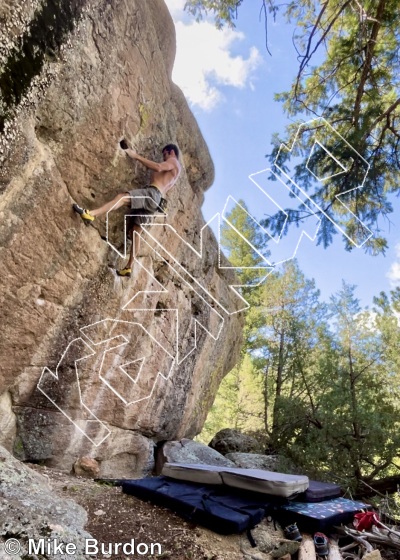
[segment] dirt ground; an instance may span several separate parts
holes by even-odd
[[[140,500],[132,496],[123,493],[120,487],[99,483],[89,479],[78,477],[38,465],[28,465],[33,469],[48,478],[55,491],[61,496],[73,499],[87,511],[88,519],[85,530],[101,543],[128,543],[135,538],[135,545],[142,543],[144,547],[148,547],[149,553],[143,555],[144,548],[126,556],[124,552],[98,555],[101,560],[132,560],[138,558],[172,560],[244,560],[266,558],[273,560],[271,554],[259,554],[257,549],[251,549],[250,544],[245,535],[235,535],[223,536],[196,525],[187,522],[169,510]],[[400,551],[381,548],[382,560],[400,560]],[[264,520],[261,525],[272,535],[276,533],[276,527]],[[157,543],[161,546],[161,555],[156,547],[152,555],[149,548]],[[257,527],[252,533],[258,541]],[[359,559],[353,554],[354,558]]]
[[[51,484],[60,496],[71,498],[82,506],[88,512],[88,522],[85,528],[94,538],[103,543],[125,543],[135,538],[135,544],[144,543],[148,545],[150,552],[150,545],[156,543],[161,544],[161,554],[132,555],[128,558],[154,558],[166,560],[243,560],[244,556],[240,551],[240,535],[222,536],[201,527],[189,523],[168,510],[148,503],[126,494],[118,487],[97,483],[92,480],[69,475],[43,466],[29,465],[33,469],[48,478]],[[127,557],[122,554],[102,555],[102,558],[122,560]]]

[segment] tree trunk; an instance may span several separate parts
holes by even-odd
[[[282,388],[283,371],[284,363],[284,352],[285,336],[285,332],[283,329],[280,334],[278,364],[276,380],[276,384],[275,399],[273,409],[272,429],[271,440],[274,446],[276,445],[278,426],[277,418],[278,416],[278,409],[279,397],[281,396]]]
[[[269,435],[269,422],[268,418],[269,408],[269,392],[268,388],[269,374],[269,364],[268,364],[264,372],[263,394],[264,404],[264,425],[266,433]]]
[[[356,445],[351,452],[353,456],[354,470],[354,475],[357,480],[361,480],[360,457],[360,449],[359,449],[361,437],[360,425],[358,419],[358,408],[356,388],[356,374],[354,370],[351,343],[351,339],[349,339],[349,347],[348,351],[349,365],[350,389],[351,395],[352,419],[353,432]]]
[[[363,498],[373,496],[378,492],[382,494],[392,494],[397,493],[400,482],[400,475],[394,475],[376,481],[368,482],[368,486],[363,485],[361,481],[355,493],[355,498]]]

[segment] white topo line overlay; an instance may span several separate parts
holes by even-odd
[[[127,236],[127,219],[134,216],[143,217],[150,219],[151,224],[153,218],[162,217],[164,218],[168,215],[165,213],[158,213],[156,212],[152,214],[144,213],[145,214],[136,213],[141,209],[134,209],[130,207],[130,211],[135,210],[135,214],[126,213],[124,217],[124,249],[122,253],[113,245],[109,239],[109,213],[113,211],[115,206],[120,202],[118,200],[108,212],[107,210],[106,217],[106,241],[113,251],[115,251],[121,258],[125,259],[127,256],[126,246]],[[155,202],[150,196],[136,196],[127,194],[121,198],[124,199],[147,199]],[[147,211],[143,208],[144,212]]]
[[[355,213],[351,211],[347,204],[341,200],[345,195],[363,188],[367,176],[370,168],[370,164],[365,159],[340,133],[336,131],[328,121],[322,117],[319,117],[300,124],[295,135],[291,146],[282,143],[277,154],[274,164],[288,181],[292,183],[296,189],[298,189],[307,201],[308,205],[326,217],[355,247],[360,248],[373,236],[373,233],[368,227]],[[314,201],[308,196],[307,192],[296,183],[278,163],[281,151],[287,151],[292,152],[296,145],[301,134],[302,130],[307,128],[310,129],[315,128],[315,137],[314,142],[307,159],[305,167],[314,178],[322,184],[339,175],[350,171],[356,157],[363,166],[365,171],[360,185],[336,195],[335,198],[358,223],[361,227],[365,229],[365,234],[362,242],[358,242],[345,231],[341,225],[330,216]],[[316,145],[323,149],[326,153],[336,164],[342,170],[325,177],[321,177],[314,173],[309,166],[310,160]],[[353,152],[354,157],[347,156],[348,160],[344,163],[339,160],[340,154],[333,154],[317,136],[328,132],[335,135],[338,142],[344,144],[346,148]]]
[[[173,330],[176,337],[175,355],[152,336],[150,332],[141,324],[133,321],[123,321],[115,319],[105,319],[88,325],[80,329],[82,336],[71,341],[67,346],[54,372],[47,368],[43,369],[37,388],[86,437],[96,446],[104,442],[111,433],[110,429],[83,402],[80,385],[78,362],[94,356],[98,346],[114,340],[119,343],[103,351],[99,373],[99,378],[117,397],[126,406],[151,398],[157,382],[161,378],[168,381],[176,364],[180,364],[197,349],[197,327],[203,328],[216,342],[219,338],[225,322],[224,314],[228,317],[251,307],[237,289],[246,285],[229,285],[236,299],[241,301],[240,309],[229,308],[225,302],[221,302],[204,284],[203,280],[194,277],[158,239],[152,235],[146,226],[142,226],[143,240],[169,268],[172,273],[201,299],[204,305],[208,307],[214,322],[214,332],[196,318],[190,317],[195,322],[194,347],[181,358],[178,351],[180,308],[166,308],[162,311],[176,314],[176,326]],[[222,213],[218,213],[202,227],[200,234],[200,251],[180,236],[176,229],[169,224],[159,224],[150,221],[151,227],[157,226],[166,228],[190,249],[199,259],[203,259],[203,232],[214,220],[218,219],[218,268],[223,269],[260,269],[264,275],[254,286],[260,285],[275,268],[279,264],[295,258],[301,242],[306,237],[311,241],[315,241],[321,221],[316,212],[323,214],[359,249],[373,234],[365,224],[341,201],[340,197],[352,191],[363,187],[370,165],[324,118],[318,118],[301,124],[296,133],[295,138],[290,148],[282,143],[278,152],[274,165],[288,181],[288,185],[271,169],[264,169],[249,176],[264,204],[274,205],[277,211],[285,212],[282,207],[266,189],[259,184],[265,173],[273,173],[278,181],[270,190],[276,189],[276,185],[288,192],[311,212],[310,221],[312,225],[311,232],[307,232],[303,229],[293,243],[286,256],[274,258],[265,255],[251,243],[246,234],[230,222],[227,209],[230,202],[239,203],[230,195],[227,199]],[[303,127],[318,124],[317,133],[322,125],[335,135],[358,157],[365,167],[365,173],[361,185],[335,197],[369,234],[362,243],[358,243],[347,235],[343,228],[321,209],[308,195],[277,163],[281,150],[292,151]],[[147,396],[134,400],[129,400],[116,389],[106,376],[109,371],[103,373],[103,367],[107,354],[113,350],[126,347],[130,339],[121,334],[95,341],[84,331],[101,324],[110,324],[110,334],[117,325],[134,325],[143,330],[152,340],[154,346],[162,349],[171,360],[171,366],[167,374],[158,371]],[[43,387],[45,380],[59,381],[59,370],[69,349],[79,344],[80,355],[85,350],[84,354],[74,360],[77,388],[82,410],[89,415],[89,420],[76,421],[56,402],[55,397]],[[342,173],[349,172],[353,160],[351,156],[345,164],[325,146],[317,134],[304,166],[316,180],[323,183]],[[230,228],[248,244],[249,250],[259,255],[264,263],[255,267],[237,266],[221,266],[221,239],[222,225]],[[309,166],[310,159],[316,146],[325,151],[339,167],[340,171],[327,177],[318,177]],[[152,307],[130,307],[140,294],[150,294],[165,293],[169,291],[135,258],[135,263],[148,274],[156,289],[140,290],[121,306],[123,311],[143,311],[156,313],[160,311]],[[117,369],[136,387],[143,373],[148,356],[136,356],[119,365]],[[282,238],[286,222],[277,236],[272,235],[267,229],[261,226],[260,221],[242,207],[254,226],[273,241],[273,250],[278,246]],[[107,243],[122,259],[126,256],[126,216],[124,222],[124,253],[120,253],[108,239],[108,211],[107,214]],[[100,434],[96,439],[92,438],[81,425],[86,423],[94,425]],[[140,366],[134,378],[124,369],[135,362]],[[144,215],[150,219],[164,214]],[[154,242],[155,248],[149,245],[146,237]],[[219,306],[219,313],[214,309],[213,304]],[[161,253],[165,254],[172,262],[163,257]],[[137,198],[127,194],[125,198]],[[17,546],[12,541],[10,545]],[[7,542],[16,540],[11,538]]]
[[[98,346],[103,344],[98,378],[118,397],[125,406],[134,404],[151,398],[157,383],[159,379],[169,380],[175,364],[174,358],[153,336],[143,325],[134,321],[123,321],[115,319],[104,319],[81,328],[80,331],[85,340],[81,337],[75,339],[69,343],[58,364],[54,374],[48,367],[44,368],[38,382],[37,388],[77,429],[80,433],[86,437],[97,447],[103,443],[111,433],[110,429],[96,415],[87,405],[82,396],[78,363],[95,355]],[[125,348],[131,339],[123,335],[112,335],[112,330],[119,326],[128,328],[137,327],[145,332],[155,346],[163,349],[171,359],[171,364],[168,372],[165,376],[161,371],[152,371],[155,377],[154,382],[147,395],[137,399],[128,400],[119,392],[114,387],[105,377],[103,366],[107,354],[116,348]],[[68,358],[67,353],[70,348],[74,356],[77,352],[81,357],[74,359],[76,387],[78,392],[81,409],[89,416],[88,420],[76,420],[71,417],[66,402],[61,405],[57,402],[60,396],[61,379],[60,374],[64,359],[66,363],[73,358]],[[117,366],[121,371],[131,382],[131,387],[137,385],[142,373],[144,364],[148,357],[141,357],[136,360],[142,360],[141,366],[135,379],[128,375],[124,368],[135,359]],[[109,336],[100,340],[94,340],[85,331],[89,329],[95,330],[97,326],[105,327],[110,332]],[[118,345],[104,349],[104,345],[118,339]],[[97,431],[96,439],[87,433],[92,429]],[[56,383],[55,388],[45,386],[48,381]]]

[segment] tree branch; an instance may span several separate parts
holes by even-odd
[[[372,132],[378,123],[390,115],[396,108],[396,107],[400,105],[400,98],[398,98],[395,102],[390,105],[388,109],[378,117],[375,120],[372,124],[368,131],[366,132],[362,138],[362,141],[365,141],[367,138]],[[398,134],[396,130],[394,135],[398,136]]]
[[[305,55],[302,58],[299,69],[295,84],[294,93],[295,99],[297,99],[297,93],[303,71],[307,65],[313,55],[318,49],[320,45],[324,42],[330,31],[332,27],[339,17],[344,9],[351,3],[351,0],[347,0],[344,4],[339,10],[327,27],[311,52],[312,40],[314,36],[318,29],[319,24],[326,9],[329,3],[329,0],[325,0],[327,1],[323,4],[320,12],[309,36]]]

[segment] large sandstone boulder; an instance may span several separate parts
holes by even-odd
[[[28,539],[32,539],[38,544],[40,539],[50,539],[51,543],[71,543],[77,548],[74,558],[81,559],[85,558],[85,538],[92,538],[83,528],[87,520],[86,510],[71,500],[59,497],[45,478],[13,458],[4,448],[0,447],[0,558],[29,558],[33,557],[32,553],[28,556]],[[19,541],[21,551],[15,555],[7,555],[4,550],[4,543],[11,537]],[[45,548],[41,558],[60,559],[60,554],[53,554],[54,548],[50,546],[50,552]],[[19,546],[15,543],[8,542],[8,546],[14,545]]]
[[[42,4],[9,0],[0,7],[0,70],[2,87],[0,105],[0,319],[2,327],[0,346],[0,442],[23,460],[37,461],[69,471],[78,458],[87,456],[99,462],[100,476],[142,476],[152,468],[154,442],[191,437],[200,432],[223,376],[234,366],[240,348],[242,319],[236,312],[244,304],[229,286],[237,283],[232,272],[219,266],[218,242],[201,215],[204,192],[213,182],[213,166],[206,144],[180,90],[170,80],[176,45],[173,24],[163,0],[63,1]],[[98,207],[117,193],[148,183],[146,170],[128,159],[118,145],[123,137],[148,158],[160,160],[160,148],[171,141],[181,147],[183,171],[177,185],[169,194],[169,215],[144,231],[141,252],[130,280],[117,277],[113,268],[124,263],[124,215],[117,211],[86,229],[70,206],[75,201],[89,208]]]
[[[162,468],[165,463],[202,464],[225,467],[235,467],[234,463],[216,451],[204,444],[187,439],[183,439],[180,441],[174,441],[168,442],[159,448],[157,453],[156,468],[157,474],[161,473]]]
[[[220,430],[214,437],[209,444],[210,447],[215,450],[224,455],[228,453],[234,453],[238,452],[243,453],[260,452],[260,444],[256,439],[239,431],[234,429],[226,428],[227,429]]]

